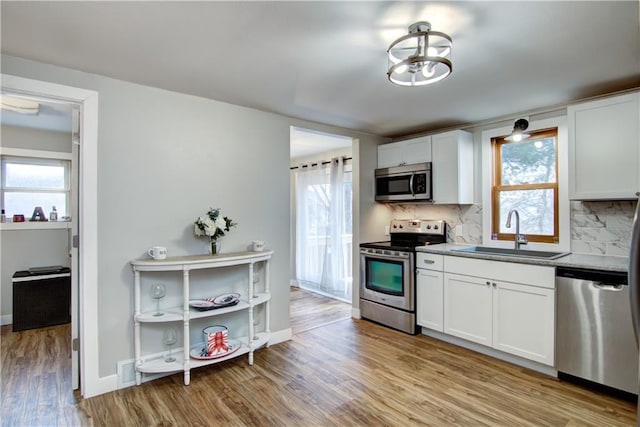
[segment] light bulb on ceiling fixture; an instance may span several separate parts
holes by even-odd
[[[515,121],[513,130],[511,134],[505,138],[505,140],[515,142],[519,142],[529,137],[531,135],[525,132],[528,127],[529,123],[526,119],[519,119]]]

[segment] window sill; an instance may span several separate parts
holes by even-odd
[[[48,229],[66,229],[71,227],[71,222],[67,221],[50,221],[32,222],[27,221],[23,222],[12,222],[0,223],[0,230],[25,230]]]

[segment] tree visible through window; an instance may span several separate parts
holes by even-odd
[[[508,229],[505,224],[510,209],[516,209],[520,217],[520,233],[526,235],[529,241],[538,242],[557,243],[559,238],[558,225],[557,128],[532,132],[528,139],[517,142],[510,142],[501,137],[492,139],[494,158],[494,171],[492,189],[492,239],[505,240],[513,240],[515,235],[515,225]]]

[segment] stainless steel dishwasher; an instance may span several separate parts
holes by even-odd
[[[626,273],[573,268],[557,267],[556,272],[557,295],[556,332],[556,349],[557,369],[561,378],[563,373],[638,395],[638,355],[632,323],[629,299],[629,289]]]

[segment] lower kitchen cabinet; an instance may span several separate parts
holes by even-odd
[[[555,287],[554,268],[548,267],[457,257],[444,257],[444,333],[550,366],[554,366],[555,344]],[[483,277],[475,276],[482,273]]]
[[[443,255],[424,253],[418,253],[416,257],[416,315],[418,325],[427,328],[440,332],[444,332],[444,325],[443,294],[444,290],[443,275]]]
[[[444,273],[444,332],[451,335],[488,346],[492,346],[492,290],[489,282],[480,278],[464,276],[455,274]]]
[[[555,290],[509,283],[497,282],[493,292],[493,347],[498,350],[513,354],[548,365],[554,366],[555,324]]]
[[[440,271],[436,271],[421,269],[417,269],[416,277],[417,309],[417,324],[443,333],[444,328],[443,315],[444,317],[443,306],[443,273]]]

